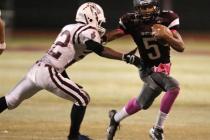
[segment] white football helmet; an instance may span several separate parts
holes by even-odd
[[[76,18],[75,20],[78,22],[81,22],[85,24],[88,24],[96,28],[101,36],[103,36],[103,34],[104,34],[106,30],[101,26],[103,22],[104,24],[106,20],[105,21],[104,13],[102,7],[95,3],[91,2],[86,2],[88,3],[85,3],[80,6],[77,11]]]

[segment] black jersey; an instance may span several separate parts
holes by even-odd
[[[179,26],[179,17],[172,11],[162,11],[159,15],[154,21],[146,22],[142,21],[140,18],[136,17],[136,13],[128,13],[122,16],[119,23],[121,28],[125,33],[130,34],[138,47],[139,52],[140,56],[145,62],[149,67],[156,66],[160,64],[161,63],[169,63],[170,61],[170,46],[159,39],[156,39],[156,38],[152,36],[152,31],[151,27],[155,24],[160,24],[164,25],[170,29],[173,29],[178,30]]]

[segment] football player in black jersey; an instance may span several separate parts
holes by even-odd
[[[110,122],[107,132],[108,132],[107,137],[108,140],[112,140],[119,125],[120,121],[129,116],[141,110],[145,110],[149,108],[152,104],[156,97],[160,95],[163,90],[165,92],[160,104],[160,109],[153,127],[150,129],[149,134],[152,140],[163,140],[164,138],[163,131],[164,123],[167,117],[176,98],[180,91],[180,86],[176,79],[170,76],[171,61],[170,60],[170,50],[171,48],[178,52],[183,52],[185,48],[184,47],[184,43],[181,36],[178,31],[179,29],[179,18],[177,14],[172,11],[166,11],[160,10],[159,2],[156,0],[134,0],[134,12],[127,13],[121,17],[119,22],[120,26],[118,29],[109,32],[103,37],[106,41],[110,41],[114,39],[118,38],[127,34],[131,35],[131,36],[136,44],[140,55],[144,62],[145,68],[140,70],[140,77],[144,83],[143,87],[138,97],[130,100],[120,111],[112,110],[109,112]]]

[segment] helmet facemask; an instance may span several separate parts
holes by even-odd
[[[98,20],[98,31],[101,37],[105,34],[106,30],[103,26],[103,25],[105,22],[100,20],[99,22]]]
[[[141,20],[147,21],[154,20],[158,14],[159,14],[160,10],[158,3],[154,1],[146,2],[143,0],[137,0],[138,2],[137,4],[136,2],[134,6],[136,14],[140,16],[143,19]]]

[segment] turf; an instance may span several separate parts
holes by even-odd
[[[196,41],[186,40],[187,52],[182,54],[172,53],[172,59],[173,63],[172,74],[181,83],[181,92],[165,125],[165,134],[167,140],[206,140],[210,138],[210,97],[209,93],[210,89],[210,59],[208,43]],[[137,96],[143,83],[139,80],[137,69],[132,66],[122,62],[105,59],[91,53],[87,58],[68,69],[68,73],[74,81],[82,85],[91,96],[91,102],[88,108],[82,128],[81,132],[86,134],[97,140],[105,140],[106,136],[106,130],[108,123],[108,111],[113,108],[119,109],[131,98]],[[41,91],[38,94],[22,103],[17,109],[3,112],[0,116],[0,140],[65,140],[68,133],[69,125],[69,114],[72,103],[59,98],[46,91]],[[33,63],[43,55],[49,45],[51,38],[47,38],[50,40],[43,41],[44,46],[43,51],[13,51],[13,49],[4,53],[0,58],[0,96],[6,95],[24,75]],[[158,109],[161,97],[160,95],[149,110],[140,112],[123,121],[120,131],[116,136],[116,140],[149,140],[148,133],[149,128],[153,125]],[[126,37],[107,45],[121,51],[126,51],[134,47],[134,44],[130,43]],[[34,40],[25,42],[23,40],[17,41],[20,43],[14,48],[19,48],[32,44]],[[11,46],[16,44],[11,40]]]

